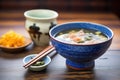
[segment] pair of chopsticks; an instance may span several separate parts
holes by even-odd
[[[22,67],[28,68],[26,67],[28,67],[39,60],[44,57],[55,49],[51,44],[50,46],[49,46],[42,51],[35,57],[32,59],[27,63]]]

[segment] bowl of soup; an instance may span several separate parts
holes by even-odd
[[[55,48],[58,53],[59,54],[65,58],[66,58],[66,64],[68,68],[76,70],[90,70],[94,68],[95,64],[95,59],[96,59],[103,55],[108,49],[111,44],[113,37],[113,31],[108,27],[104,25],[96,23],[88,22],[67,22],[69,23],[65,23],[58,25],[57,25],[54,27],[49,31],[50,37],[51,42],[52,44]]]

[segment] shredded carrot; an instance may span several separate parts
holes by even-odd
[[[0,45],[7,47],[19,47],[24,45],[25,43],[25,39],[22,35],[17,33],[13,31],[8,31],[7,33],[3,34],[0,38]]]

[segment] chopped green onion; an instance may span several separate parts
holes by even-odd
[[[33,66],[37,66],[44,65],[46,63],[43,61],[39,61],[34,64],[33,65]]]
[[[94,33],[97,35],[100,35],[101,33],[102,32],[98,31]]]
[[[83,40],[78,41],[80,42],[76,42],[79,43],[84,43],[86,41]]]
[[[85,36],[85,40],[91,40],[93,38],[90,36],[86,37]]]

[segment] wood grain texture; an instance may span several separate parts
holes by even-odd
[[[44,49],[46,47],[41,47],[35,46],[32,44],[25,49],[24,51],[19,53],[20,52],[13,53],[15,54],[5,52],[1,50],[0,51],[0,80],[120,80],[120,63],[119,65],[120,57],[120,47],[119,42],[120,44],[120,37],[119,39],[120,33],[120,22],[118,18],[115,14],[111,13],[73,13],[59,12],[58,23],[59,24],[72,21],[87,21],[99,23],[105,25],[109,27],[113,30],[114,34],[114,36],[112,44],[108,51],[102,56],[95,61],[95,68],[91,71],[74,71],[67,68],[65,62],[65,58],[56,53],[50,53],[49,55],[52,59],[52,61],[48,67],[44,70],[40,72],[35,72],[24,69],[22,60],[23,60],[24,57],[30,54],[38,53]],[[23,11],[19,12],[16,12],[16,14],[13,10],[13,12],[1,12],[0,15],[0,35],[1,35],[9,30],[14,30],[19,33],[27,37],[29,37],[29,35],[24,27],[25,19],[23,15]]]
[[[8,11],[15,10],[23,10],[38,9],[51,9],[59,11],[76,12],[111,12],[116,13],[120,18],[120,10],[119,6],[120,0],[51,0],[53,1],[49,0],[0,0],[0,10]]]
[[[0,3],[1,9],[4,10],[4,9],[9,10],[15,10],[15,8],[20,10],[22,9],[27,10],[25,9],[38,8],[46,8],[58,10],[63,11],[67,11],[65,10],[69,11],[103,11],[107,12],[112,10],[110,8],[111,6],[111,2],[114,0],[107,1],[109,0],[99,0],[101,1],[97,0],[51,0],[53,1],[49,0],[28,0],[30,1],[26,0],[19,0],[21,1],[15,0],[9,0],[11,1],[7,0],[1,0]],[[99,10],[98,9],[99,7]]]
[[[113,42],[110,48],[112,50],[118,50],[120,49],[120,45],[118,45],[118,43],[120,40],[119,35],[120,37],[120,30],[119,26],[120,28],[120,23],[119,19],[115,14],[111,13],[83,13],[69,12],[67,13],[63,12],[59,12],[58,23],[59,24],[61,24],[67,22],[83,21],[93,22],[105,25],[109,27],[113,30],[114,34],[114,37]],[[18,27],[20,29],[17,31],[23,34],[25,31],[25,36],[28,36],[29,37],[27,33],[27,30],[26,32],[24,26],[25,22],[25,18],[23,14],[25,13],[23,11],[19,12],[21,11],[17,12],[11,11],[12,12],[7,13],[9,12],[1,12],[0,15],[0,29],[1,27],[3,30],[2,32],[0,32],[1,33],[4,33],[4,31],[5,30],[7,31],[7,29],[11,29],[13,26],[16,31]],[[5,28],[4,30],[3,27],[6,27],[6,30]],[[22,32],[22,28],[24,29]]]

